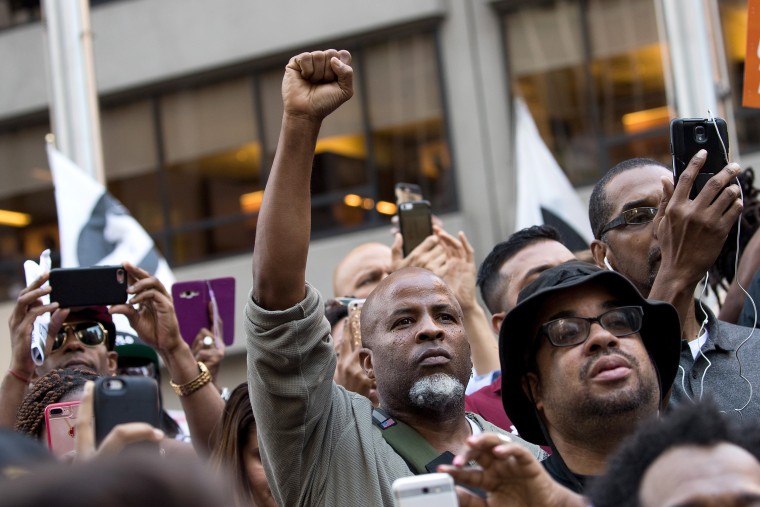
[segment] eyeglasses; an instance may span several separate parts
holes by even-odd
[[[652,222],[657,213],[658,209],[657,207],[637,207],[622,212],[619,216],[608,223],[601,231],[600,236],[612,229],[627,225],[637,225]]]
[[[72,323],[64,323],[54,338],[52,345],[51,352],[55,352],[63,347],[68,337],[69,331],[83,344],[90,347],[95,347],[105,342],[108,336],[108,332],[101,323],[94,321],[83,321]]]
[[[540,334],[546,335],[551,344],[557,347],[568,347],[584,343],[589,338],[591,324],[596,322],[604,329],[614,336],[621,337],[637,333],[641,329],[643,318],[643,309],[639,306],[626,306],[609,310],[596,317],[569,317],[556,319],[543,324],[540,329]]]

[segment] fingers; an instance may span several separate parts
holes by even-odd
[[[117,454],[123,450],[128,445],[139,442],[159,442],[164,436],[163,431],[155,428],[149,424],[141,422],[135,422],[116,425],[109,433],[102,442],[98,451],[98,455],[112,455]]]
[[[658,229],[659,225],[664,218],[669,203],[673,196],[674,190],[674,182],[669,178],[664,176],[661,178],[662,190],[663,188],[662,197],[658,206],[657,212],[653,220],[654,225],[653,229],[655,238],[658,238]]]
[[[351,56],[349,52],[341,49],[337,57],[330,58],[330,63],[331,69],[337,77],[338,84],[342,91],[349,97],[353,95],[353,70],[350,64],[351,60]]]
[[[79,407],[77,416],[75,440],[75,447],[77,460],[86,460],[95,454],[95,433],[93,421],[93,403],[94,381],[87,381],[84,386],[83,395]]]
[[[709,179],[695,199],[701,205],[708,206],[715,201],[717,196],[722,193],[731,182],[740,173],[740,166],[735,163],[730,163],[718,173],[713,176]],[[738,190],[735,197],[739,196]]]
[[[197,359],[197,354],[203,350],[209,348],[204,342],[205,337],[208,336],[214,338],[213,333],[205,327],[200,329],[192,343],[191,349],[193,353]],[[213,342],[210,346],[213,347]],[[214,342],[217,340],[213,340]]]
[[[501,435],[493,433],[484,433],[475,437],[468,438],[467,443],[467,450],[462,454],[455,456],[453,463],[454,466],[464,466],[468,461],[477,460],[482,456],[490,454],[492,449],[496,446],[512,442],[506,435]]]
[[[459,239],[465,250],[466,254],[466,258],[467,262],[474,262],[474,249],[468,240],[464,232],[459,230]]]
[[[690,161],[683,173],[679,176],[673,197],[679,201],[688,199],[696,176],[705,163],[707,154],[706,150],[702,149],[695,154]]]
[[[394,235],[394,239],[393,243],[391,247],[392,258],[391,263],[393,271],[401,268],[403,260],[403,238],[400,233],[396,232]]]
[[[124,267],[129,275],[130,281],[130,285],[126,291],[130,294],[137,294],[148,289],[154,289],[169,297],[169,293],[159,279],[151,275],[146,271],[127,262],[124,262]],[[134,296],[131,301],[134,301]]]
[[[352,80],[351,57],[349,52],[345,50],[338,51],[333,49],[323,51],[318,51],[302,53],[292,58],[286,67],[296,70],[301,74],[302,78],[312,83],[335,82],[333,81]]]
[[[43,284],[47,281],[49,276],[48,274],[44,274],[27,287],[20,292],[13,313],[13,317],[17,322],[22,320],[26,314],[29,306],[41,304],[40,298],[50,293],[52,289],[50,286],[42,287]]]

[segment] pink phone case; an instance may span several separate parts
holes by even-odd
[[[232,276],[214,279],[177,282],[172,287],[172,295],[182,337],[190,346],[201,328],[213,330],[209,312],[209,304],[211,300],[209,286],[214,294],[219,315],[222,322],[222,339],[226,345],[231,345],[234,339],[235,295],[235,280]]]
[[[67,402],[50,404],[45,409],[45,420],[47,431],[47,435],[48,445],[51,451],[57,456],[63,456],[75,450],[75,430],[79,405],[79,401]]]

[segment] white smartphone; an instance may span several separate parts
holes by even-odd
[[[450,475],[443,473],[432,473],[397,479],[392,485],[395,507],[459,507],[453,479]]]

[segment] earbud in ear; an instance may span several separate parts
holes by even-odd
[[[606,254],[603,260],[603,261],[608,270],[613,271],[615,271],[614,270],[608,260]]]

